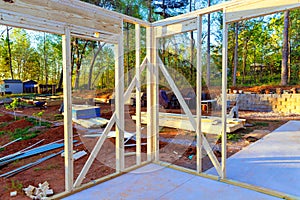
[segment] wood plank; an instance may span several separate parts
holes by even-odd
[[[185,115],[175,114],[175,115],[179,115],[177,116],[173,116],[174,114],[170,113],[159,113],[159,126],[163,127],[167,127],[185,130],[192,131],[196,131],[194,127],[189,123],[189,118]],[[208,117],[202,116],[201,121],[201,132],[203,133],[220,135],[222,131],[222,125],[221,118],[219,117]],[[235,120],[237,119],[232,119],[228,121],[226,129],[226,132],[230,133],[235,131],[244,127],[244,122],[246,121],[241,119]],[[146,113],[142,111],[141,118],[141,123],[143,124],[147,124],[147,120]],[[132,119],[134,120],[137,118],[133,114]],[[194,116],[194,119],[196,119],[196,116]],[[230,122],[232,121],[233,123]]]
[[[136,56],[136,118],[137,116],[136,121],[136,164],[139,165],[141,164],[141,100],[141,79],[140,72],[141,74],[140,65],[140,26],[141,25],[137,24],[135,26],[135,34]]]
[[[115,47],[115,98],[115,102],[116,124],[116,157],[116,172],[122,172],[124,169],[125,164],[123,163],[125,162],[124,157],[124,105],[124,97],[123,93],[124,89],[124,62],[123,58],[124,54],[123,49],[123,39],[122,35],[120,35],[117,46],[116,44]]]
[[[101,41],[113,44],[116,43],[117,39],[116,35],[109,34],[105,33],[101,33],[98,37],[94,37],[94,33],[100,31],[96,29],[90,29],[73,25],[67,25],[63,23],[51,20],[42,20],[39,18],[31,16],[23,15],[19,13],[4,10],[0,9],[1,16],[0,23],[4,25],[11,26],[19,28],[23,28],[38,31],[46,32],[60,35],[64,35],[64,27],[68,26],[70,31],[71,36],[88,40]]]
[[[226,177],[226,169],[227,149],[227,125],[228,127],[227,120],[227,78],[228,72],[227,74],[228,56],[228,25],[226,22],[226,18],[227,14],[225,8],[223,11],[223,35],[222,56],[222,126],[221,130],[222,134],[222,159],[221,157],[222,163],[221,167],[222,169],[222,174],[221,176],[224,180]]]
[[[155,37],[158,38],[163,37],[170,36],[181,33],[197,30],[197,19],[192,19],[190,20],[184,21],[180,23],[163,26],[161,26],[155,27]]]
[[[65,190],[70,192],[73,188],[73,178],[74,174],[73,170],[74,166],[73,159],[73,139],[72,116],[72,102],[71,98],[72,96],[71,91],[72,93],[71,78],[71,41],[70,30],[66,27],[65,33],[62,37],[63,61],[63,81],[64,85],[63,89],[64,103],[64,145],[65,159],[64,157],[65,165]]]
[[[227,14],[226,15],[226,23],[231,22],[243,20],[247,19],[266,15],[283,11],[288,9],[292,9],[299,8],[300,4],[299,0],[253,0],[249,1],[244,1],[237,5],[227,7],[226,10]]]
[[[152,133],[154,132],[152,124],[153,122],[152,112],[153,106],[152,108],[153,102],[153,89],[152,91],[153,69],[152,63],[153,57],[153,50],[152,52],[153,44],[153,29],[152,27],[148,27],[147,29],[146,27],[146,44],[147,58],[149,62],[147,66],[147,120],[147,161],[153,161],[152,150]]]
[[[113,14],[107,15],[103,13],[95,6],[93,6],[94,10],[88,10],[84,7],[79,7],[74,5],[74,1],[68,0],[59,1],[55,0],[46,0],[42,1],[38,0],[18,0],[13,3],[8,3],[0,0],[0,7],[5,10],[19,13],[24,16],[28,17],[32,16],[38,18],[42,21],[46,20],[54,21],[66,24],[72,24],[81,27],[91,28],[92,29],[105,31],[105,32],[118,34],[121,33],[121,28],[122,20],[115,18]]]
[[[152,91],[153,98],[153,102],[152,107],[155,109],[152,109],[153,122],[152,127],[153,125],[153,153],[154,159],[155,161],[159,161],[159,114],[158,115],[159,109],[159,68],[158,59],[159,57],[157,48],[158,46],[159,40],[154,37],[154,34],[153,36],[153,50],[152,48],[153,54],[153,62],[152,60],[153,66],[153,83],[152,87],[153,93]]]
[[[196,104],[196,121],[197,125],[196,132],[197,141],[196,152],[196,156],[197,162],[196,160],[197,165],[196,169],[197,173],[198,173],[202,172],[202,145],[203,141],[202,136],[201,118],[202,112],[201,106],[202,86],[202,16],[198,16],[197,19],[197,65],[196,84],[197,82],[196,89],[196,93],[197,97]]]
[[[134,24],[138,24],[145,27],[150,27],[151,25],[152,24],[148,22],[140,19],[123,14],[113,11],[108,10],[98,7],[95,8],[95,5],[81,1],[73,0],[74,5],[78,5],[77,6],[86,8],[88,12],[91,9],[97,9],[97,11],[101,11],[100,12],[109,16],[113,16],[118,18],[122,20],[124,20],[124,22],[126,22]]]

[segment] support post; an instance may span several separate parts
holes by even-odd
[[[70,31],[68,27],[65,28],[65,33],[62,37],[63,60],[63,81],[64,85],[63,89],[64,105],[64,136],[65,168],[65,190],[68,192],[73,189],[73,175],[74,177],[73,168],[73,141],[72,118],[72,106],[71,93],[72,89],[71,84],[71,40]]]
[[[135,34],[136,42],[135,40],[136,50],[136,164],[139,165],[141,164],[141,88],[140,69],[141,71],[140,64],[140,26],[141,25],[137,24],[135,26]]]
[[[226,178],[226,168],[227,148],[227,135],[226,131],[227,119],[227,70],[228,48],[228,26],[226,22],[226,9],[223,9],[223,37],[222,58],[222,153],[221,166],[222,174],[221,178],[224,179]]]
[[[202,51],[202,15],[201,15],[197,17],[197,43],[198,41],[197,50],[197,67],[196,72],[197,70],[196,86],[197,84],[196,93],[197,97],[196,104],[196,108],[197,126],[196,130],[197,142],[196,150],[197,158],[197,166],[196,170],[198,174],[202,172],[202,146],[203,140],[202,142],[201,123],[201,115],[202,115],[201,111],[202,83],[202,59],[201,55]]]
[[[124,169],[124,60],[123,55],[124,57],[123,46],[123,34],[120,34],[120,36],[118,40],[118,44],[115,45],[115,102],[116,124],[116,172],[118,173],[123,171]]]
[[[151,61],[153,69],[152,91],[153,99],[152,110],[153,124],[152,122],[153,130],[153,147],[154,159],[157,163],[159,160],[159,95],[159,68],[157,58],[158,60],[157,44],[158,46],[158,39],[153,36],[155,35],[152,35],[153,41],[153,47],[152,52],[153,57]]]
[[[153,28],[151,27],[147,27],[146,30],[146,42],[147,58],[149,61],[147,67],[147,161],[153,161],[153,151],[152,147],[153,147],[152,135],[154,131],[153,128],[153,108],[154,110],[153,103],[153,76],[153,68],[152,64],[153,58],[153,50],[152,52],[153,46]]]

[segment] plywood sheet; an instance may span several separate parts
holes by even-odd
[[[165,113],[159,113],[159,126],[164,127],[176,128],[185,130],[194,131],[195,131],[189,120],[187,116],[181,114]],[[218,135],[221,134],[222,126],[220,117],[214,117],[208,116],[210,117],[203,116],[201,120],[201,124],[202,132],[210,134],[214,134]],[[244,127],[245,121],[244,119],[240,119],[230,118],[232,119],[227,119],[227,133],[230,133]],[[141,117],[141,121],[143,124],[147,124],[147,117],[145,112],[142,112]],[[131,117],[135,120],[137,118],[134,116]]]

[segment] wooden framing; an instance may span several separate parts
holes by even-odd
[[[140,66],[140,26],[141,25],[137,24],[135,26],[135,35],[136,41],[135,39],[136,51],[136,101],[136,118],[137,116],[136,123],[136,164],[139,165],[141,164],[141,101],[139,101],[141,98],[141,86],[140,81],[141,83],[140,74],[141,73]]]
[[[202,147],[203,139],[202,141],[201,122],[201,117],[202,113],[201,104],[202,84],[202,17],[200,14],[197,18],[197,39],[198,43],[197,48],[197,57],[196,84],[197,82],[196,90],[196,94],[197,98],[196,103],[196,120],[197,124],[196,131],[197,142],[196,151],[197,166],[196,170],[198,174],[202,172]]]
[[[63,58],[63,81],[65,84],[63,89],[64,97],[64,118],[65,116],[64,123],[64,141],[65,163],[65,185],[66,191],[70,191],[72,190],[74,173],[73,172],[73,136],[72,119],[72,115],[71,92],[72,91],[71,84],[71,47],[71,43],[70,30],[66,27],[64,35],[62,36]]]
[[[196,173],[201,173],[201,156],[202,147],[206,150],[221,179],[226,183],[226,119],[227,59],[227,25],[232,22],[270,14],[300,7],[300,0],[233,0],[189,13],[152,23],[145,22],[141,20],[111,11],[106,10],[77,0],[16,0],[9,2],[1,0],[0,5],[0,24],[62,35],[63,47],[64,96],[65,116],[64,121],[65,153],[65,191],[69,192],[80,187],[82,182],[106,138],[109,131],[115,123],[117,133],[116,142],[116,174],[121,174],[126,171],[124,161],[125,154],[124,149],[124,103],[129,97],[132,90],[136,86],[136,98],[141,99],[140,73],[147,67],[147,162],[159,162],[159,144],[158,129],[159,123],[158,100],[159,68],[166,78],[181,104],[191,124],[197,135],[197,166]],[[107,42],[115,44],[115,74],[116,108],[108,124],[102,133],[77,179],[73,182],[73,141],[71,107],[71,69],[70,44],[72,36],[87,39]],[[222,82],[222,158],[220,164],[202,133],[201,120],[201,50],[202,16],[210,13],[223,11],[223,19]],[[196,121],[174,82],[157,54],[158,38],[164,37],[196,30],[198,43],[197,50],[197,102]],[[136,25],[136,75],[126,92],[124,93],[123,38],[123,22],[128,22]],[[136,167],[143,164],[141,160],[141,105],[137,100],[137,121],[136,126],[137,134]],[[146,59],[140,64],[140,26],[146,27],[147,37],[146,41],[147,53]]]

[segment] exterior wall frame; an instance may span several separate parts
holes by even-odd
[[[65,188],[66,192],[70,192],[81,185],[82,179],[77,180],[73,184],[73,159],[72,155],[73,149],[73,141],[71,107],[72,103],[71,99],[70,52],[70,40],[71,36],[92,40],[104,41],[116,44],[116,70],[115,79],[120,81],[116,82],[116,111],[113,115],[111,121],[103,133],[104,136],[98,140],[99,143],[104,142],[105,136],[116,121],[117,127],[117,172],[121,173],[125,171],[124,166],[124,100],[129,93],[123,93],[124,89],[123,73],[124,75],[123,57],[122,26],[123,22],[128,22],[133,24],[137,24],[136,31],[138,36],[139,26],[146,26],[147,34],[147,94],[148,123],[147,132],[147,161],[150,162],[154,161],[159,162],[158,135],[158,67],[159,63],[156,49],[157,45],[157,39],[161,37],[193,30],[198,30],[198,40],[201,29],[201,19],[203,15],[219,11],[223,11],[223,44],[222,67],[222,122],[223,126],[222,137],[222,157],[220,177],[226,182],[226,103],[227,75],[227,27],[229,23],[292,9],[300,7],[300,0],[236,0],[227,2],[189,13],[159,21],[151,24],[135,18],[102,9],[92,5],[75,0],[61,0],[63,1],[51,0],[40,1],[32,0],[18,0],[16,4],[0,1],[0,24],[22,28],[58,34],[63,36],[63,59],[64,81],[64,94],[65,116],[64,122],[65,152]],[[69,14],[72,7],[77,11],[75,18],[79,16],[86,16],[86,21],[95,22],[91,26],[76,22],[67,21],[63,18],[59,18],[54,15],[61,10],[62,7]],[[201,69],[199,52],[201,52],[201,44],[198,48],[197,64],[197,73],[198,81],[202,74],[198,70]],[[197,137],[197,155],[201,152],[200,148],[205,145],[202,137]],[[201,136],[201,125],[196,121],[191,119],[197,133],[197,136]],[[37,16],[33,11],[40,11],[41,7],[46,8],[48,15]],[[201,84],[197,84],[197,104],[199,107],[200,104]],[[101,25],[108,22],[117,27],[116,31]],[[201,164],[198,159],[196,173],[201,173]],[[197,114],[197,121],[201,118],[201,112],[198,107]],[[136,77],[137,85],[137,89],[139,87],[140,79]],[[89,9],[93,10],[92,15],[90,13],[84,14]],[[100,20],[98,21],[93,21],[93,16]],[[246,10],[249,4],[251,4],[251,9]],[[95,33],[100,33],[100,36],[95,37]],[[138,161],[137,166],[144,163]],[[141,72],[136,63],[137,71]],[[187,115],[190,115],[186,108]],[[89,160],[88,164],[94,161]],[[162,33],[157,32],[162,29]],[[91,153],[96,153],[98,149]],[[169,27],[172,31],[168,32]]]

